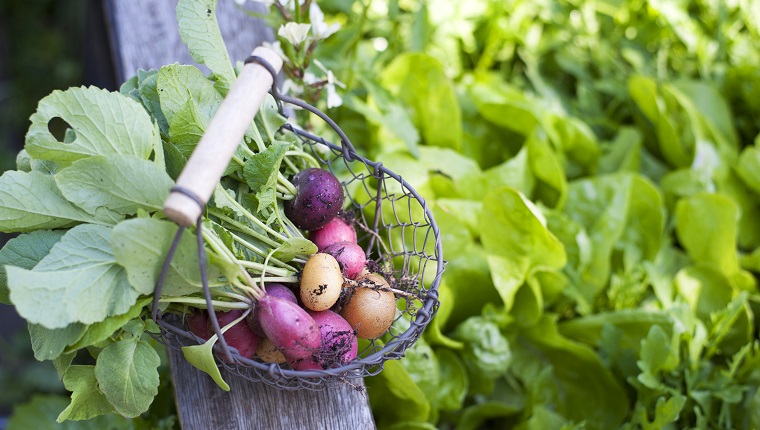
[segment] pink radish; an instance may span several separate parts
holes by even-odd
[[[366,256],[363,249],[358,244],[347,242],[341,242],[330,245],[321,252],[334,256],[338,263],[341,269],[349,279],[354,279],[360,275],[366,264]]]
[[[294,303],[271,295],[266,295],[258,301],[259,313],[259,320],[262,328],[267,337],[281,350],[286,357],[296,359],[309,357],[321,346],[321,336],[319,328],[313,318],[304,310]]]
[[[301,359],[288,359],[287,361],[290,367],[294,370],[304,371],[313,370],[323,370],[323,368],[320,364],[316,362],[313,356],[312,356]]]
[[[322,339],[322,345],[314,355],[315,360],[323,368],[332,368],[341,366],[346,364],[356,357],[358,350],[358,342],[355,334],[352,328],[346,320],[338,314],[329,310],[317,312],[313,311],[309,312],[319,327]]]
[[[260,337],[253,332],[248,326],[244,320],[237,323],[225,331],[223,335],[228,346],[236,348],[241,356],[247,358],[252,358],[254,357],[260,341]],[[237,319],[241,317],[244,312],[243,310],[234,310],[227,312],[215,312],[221,329],[222,328]],[[213,335],[214,331],[209,321],[208,329],[210,334]]]
[[[311,231],[308,238],[317,246],[320,252],[332,244],[342,242],[357,243],[357,235],[354,227],[343,220],[340,216],[336,216],[327,224],[324,227]]]
[[[297,299],[291,288],[279,283],[269,283],[265,285],[266,294],[276,297],[295,303],[297,303]],[[246,319],[248,325],[253,332],[262,337],[266,337],[261,327],[259,320],[259,307],[255,305],[253,310]]]

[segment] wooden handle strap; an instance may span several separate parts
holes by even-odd
[[[235,151],[259,109],[267,93],[273,84],[273,77],[269,69],[256,62],[249,62],[244,67],[209,124],[207,129],[182,171],[164,204],[164,211],[169,219],[181,226],[189,227],[194,225],[219,182]],[[251,54],[268,62],[276,73],[282,68],[282,59],[272,50],[258,46]]]

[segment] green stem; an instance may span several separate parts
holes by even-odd
[[[206,300],[202,298],[188,297],[179,296],[181,297],[164,296],[159,299],[159,302],[166,303],[179,303],[199,305],[205,307],[207,304]],[[215,309],[224,309],[228,310],[241,309],[248,309],[252,306],[248,303],[240,302],[228,302],[216,300],[212,300],[211,302]]]
[[[275,248],[280,246],[281,244],[267,236],[258,232],[247,226],[223,214],[220,210],[213,208],[208,208],[208,213],[229,224],[238,231],[249,235]]]
[[[292,171],[297,172],[299,171],[298,167],[288,158],[286,156],[283,160]]]
[[[287,277],[268,277],[262,278],[263,283],[264,282],[268,282],[287,283],[295,283],[299,282],[299,280],[297,276],[289,276]]]
[[[251,269],[257,270],[259,274],[266,274],[266,273],[279,276],[290,276],[294,274],[294,272],[285,269],[268,266],[265,261],[265,264],[260,263],[238,260],[238,264],[246,268]]]
[[[266,257],[266,253],[235,234],[231,232],[230,233],[233,239],[241,245],[245,247],[256,254],[262,257]],[[276,258],[272,258],[272,262],[280,266],[285,269],[295,272],[295,268],[287,264]]]
[[[269,141],[271,143],[275,141],[274,133],[271,130],[270,131],[266,121],[262,121],[263,127]],[[299,2],[296,0],[296,4]]]
[[[205,241],[218,256],[223,259],[228,263],[233,263],[237,261],[233,253],[226,247],[218,236],[209,231],[208,229],[201,226],[202,230],[202,234]]]
[[[292,221],[285,217],[284,222],[285,222],[284,226],[286,231],[291,232],[296,232],[298,237],[304,238],[302,237],[304,237],[300,230],[292,223]],[[281,223],[284,220],[280,220]]]
[[[310,154],[303,151],[287,151],[285,154],[286,157],[291,156],[300,157],[305,159],[309,163],[310,167],[320,168],[321,166],[319,162]],[[295,166],[291,164],[295,171],[296,170]]]
[[[234,289],[242,291],[251,301],[255,300],[259,293],[257,288],[254,288],[238,279],[236,279],[229,284]],[[241,272],[244,273],[248,272]]]
[[[242,147],[243,148],[243,152],[249,157],[251,157],[255,155],[255,154],[247,145]]]
[[[231,298],[241,302],[243,302],[251,304],[251,302],[250,298],[236,293],[223,291],[217,291],[214,293],[218,296],[221,296]]]
[[[297,193],[296,188],[287,179],[282,173],[278,171],[278,183],[283,185],[288,192],[280,191],[284,194],[292,194],[294,197]],[[264,130],[270,142],[274,142],[275,140],[274,132],[268,128],[266,121],[264,121]],[[294,2],[298,5],[298,0]]]
[[[299,231],[297,230],[291,230],[285,223],[281,214],[279,207],[278,206],[275,210],[275,214],[277,219],[279,223],[283,228],[284,231],[289,238],[292,238],[296,236],[292,232],[294,231]]]
[[[297,193],[294,188],[292,189],[288,189],[288,187],[282,183],[277,182],[276,186],[276,190],[278,194],[277,198],[291,199],[295,198],[296,193]]]
[[[264,296],[266,292],[263,288],[259,288],[253,280],[250,275],[247,271],[243,271],[242,273],[245,278],[246,284],[250,286],[250,292],[255,300],[257,301]],[[279,282],[277,281],[270,281],[273,282]]]
[[[254,131],[255,135],[254,139],[253,139],[256,144],[259,151],[260,152],[265,150],[266,148],[263,142],[263,139],[258,129],[258,127],[251,127]],[[251,150],[246,145],[246,149]]]
[[[297,190],[295,186],[280,172],[278,172],[278,191],[280,191],[279,187],[281,184],[284,188],[283,194],[290,194],[293,196],[297,195]]]
[[[205,229],[202,232],[207,243],[219,253],[224,254],[228,263],[237,265],[240,270],[238,276],[242,276],[248,286],[244,291],[256,298],[262,295],[264,292],[258,290],[255,284],[247,271],[243,261],[237,259],[230,249],[229,250],[219,237],[215,234],[212,234]],[[293,272],[285,272],[286,276]],[[262,277],[266,273],[262,271]]]
[[[265,231],[273,236],[277,239],[283,241],[287,239],[286,237],[281,234],[265,224],[245,208],[233,198],[227,192],[223,187],[220,187],[221,191],[225,194],[232,205],[236,209],[244,215],[248,219],[252,222],[257,225]]]
[[[267,255],[264,261],[264,266],[267,266],[268,264],[269,259],[271,258],[275,251],[273,248]],[[260,278],[260,286],[263,290],[265,288],[264,283],[264,279],[263,272]],[[295,1],[298,2],[298,0]]]
[[[251,279],[245,267],[241,263],[227,247],[217,235],[209,233],[205,228],[202,232],[205,240],[217,253],[224,255],[227,263],[236,265],[239,269],[239,272],[237,276],[242,277],[248,285],[237,285],[234,279],[230,280],[230,283],[235,284],[246,293],[254,297],[258,296],[261,292],[256,290],[256,285],[250,281]]]
[[[251,308],[248,308],[241,316],[236,319],[225,326],[220,328],[222,332],[223,333],[227,331],[230,328],[234,326],[242,321],[249,315],[252,310]]]

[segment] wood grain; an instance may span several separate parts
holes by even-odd
[[[178,400],[177,407],[183,429],[289,429],[362,430],[375,428],[366,393],[347,385],[331,387],[324,391],[316,392],[303,390],[297,391],[280,390],[261,383],[253,383],[222,370],[222,376],[232,389],[228,392],[221,390],[210,378],[187,363],[180,351],[171,349],[169,353],[173,380],[182,384],[175,383],[175,395]],[[363,388],[363,382],[357,381]],[[185,383],[191,381],[192,385]]]
[[[222,374],[231,387],[231,392],[224,392],[206,375],[188,364],[180,352],[170,349],[169,354],[176,400],[182,428],[186,430],[264,429],[299,429],[362,430],[375,428],[366,392],[358,391],[349,386],[335,386],[323,391],[282,391],[261,383],[254,383],[222,370]],[[135,74],[138,68],[149,69],[176,62],[183,64],[194,64],[185,46],[179,37],[175,15],[177,0],[104,0],[118,82],[122,82]],[[219,0],[217,15],[222,33],[233,61],[241,61],[249,55],[250,51],[264,40],[271,40],[274,32],[261,21],[251,18],[240,11],[232,0]],[[247,8],[255,7],[256,3],[247,2]],[[204,66],[199,67],[207,73]]]
[[[122,82],[135,74],[138,68],[149,69],[176,62],[196,65],[179,36],[175,12],[177,0],[106,0],[107,18],[109,25],[118,82]],[[217,8],[217,18],[231,58],[233,62],[244,60],[250,54],[251,50],[265,40],[272,40],[274,32],[261,20],[250,17],[240,10],[233,0],[219,0]],[[263,4],[255,2],[246,2],[246,9],[264,12]],[[204,66],[199,66],[205,73],[209,72]]]

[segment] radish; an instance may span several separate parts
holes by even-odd
[[[296,198],[284,201],[284,213],[298,228],[305,230],[313,230],[321,228],[331,221],[338,213],[342,207],[344,199],[343,187],[336,177],[329,171],[317,168],[309,168],[301,171],[294,176],[292,181],[297,190]]]
[[[263,361],[269,363],[285,364],[286,359],[282,353],[272,341],[267,338],[263,338],[258,347],[257,352],[257,356]]]
[[[278,347],[287,358],[298,359],[311,356],[321,345],[321,336],[319,328],[313,318],[304,310],[294,303],[271,295],[265,295],[258,301],[259,313],[259,319],[262,328],[267,337]]]
[[[191,332],[202,339],[207,340],[211,337],[208,327],[209,322],[208,317],[208,311],[199,309],[193,309],[192,313],[187,318],[187,324]]]
[[[299,359],[288,359],[287,361],[290,367],[294,370],[304,371],[311,370],[322,370],[324,369],[320,364],[316,362],[313,356],[310,356],[305,358]]]
[[[364,339],[374,339],[385,333],[390,327],[396,316],[396,300],[387,281],[378,274],[372,273],[358,277],[359,286],[352,290],[348,301],[343,307],[340,314],[357,332],[357,337]]]
[[[318,351],[314,354],[314,358],[321,367],[326,369],[343,366],[355,358],[358,351],[358,341],[353,329],[345,319],[338,314],[329,310],[317,312],[307,312],[312,316],[319,327],[322,339],[322,344]]]
[[[235,348],[242,357],[249,358],[254,358],[261,338],[253,332],[244,321],[240,321],[225,331],[223,336],[228,346]],[[217,319],[221,328],[229,324],[235,320],[241,317],[244,312],[243,310],[233,310],[228,312],[216,312]],[[208,329],[209,334],[214,334],[214,330],[209,320]]]
[[[269,283],[265,285],[265,290],[267,294],[276,297],[295,303],[297,303],[297,299],[291,288],[279,283]],[[254,306],[253,310],[246,319],[247,324],[253,332],[262,337],[266,337],[261,327],[259,320],[259,310],[258,306]]]
[[[336,259],[341,269],[349,279],[354,279],[362,273],[366,263],[366,256],[364,251],[358,244],[347,242],[339,242],[331,245],[324,249],[324,253],[331,255]]]
[[[357,243],[357,235],[354,227],[345,221],[339,216],[335,216],[331,221],[321,228],[311,231],[308,238],[317,246],[320,252],[332,244],[342,242]]]
[[[343,277],[339,263],[333,256],[325,253],[318,253],[311,256],[307,261],[302,271],[299,294],[304,306],[310,310],[319,311],[328,309],[334,305],[339,298],[342,290],[343,282]]]

